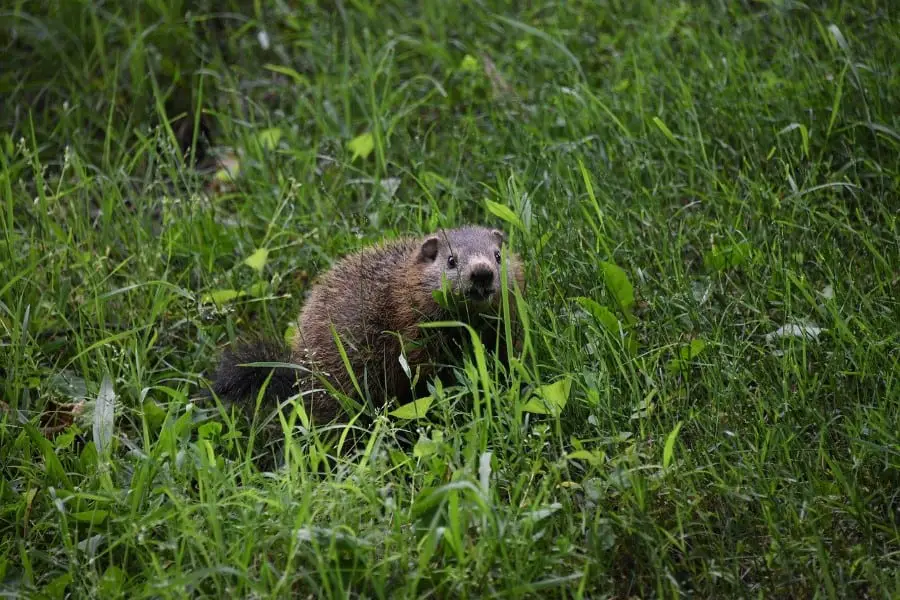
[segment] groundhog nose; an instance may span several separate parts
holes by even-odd
[[[472,284],[477,288],[486,289],[491,287],[493,283],[494,275],[493,271],[484,267],[477,268],[472,271],[470,277]]]

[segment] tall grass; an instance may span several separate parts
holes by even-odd
[[[900,116],[897,16],[885,3],[424,3],[314,2],[291,8],[282,3],[78,3],[14,3],[1,9],[0,143],[0,590],[21,597],[184,597],[895,597],[900,593],[898,327]],[[251,424],[238,410],[200,398],[221,347],[248,332],[283,338],[316,274],[345,252],[387,236],[467,222],[501,225],[528,266],[528,291],[518,302],[527,320],[523,351],[505,376],[485,354],[460,361],[457,379],[442,382],[425,419],[407,420],[372,410],[356,423],[357,451],[338,455],[330,428],[308,428],[295,413],[274,417],[275,426],[297,425],[273,461],[261,410]]]

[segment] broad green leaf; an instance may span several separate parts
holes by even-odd
[[[705,341],[699,338],[691,341],[689,345],[685,346],[680,349],[680,357],[684,360],[691,360],[704,351],[707,345]]]
[[[480,67],[478,59],[471,55],[466,54],[461,61],[459,67],[461,71],[470,72],[475,72],[479,71]]]
[[[49,600],[62,600],[65,596],[66,587],[71,584],[73,579],[71,573],[64,573],[51,580],[41,591],[42,597],[43,597]]]
[[[620,322],[608,308],[600,304],[594,300],[586,297],[575,297],[574,300],[598,321],[608,330],[616,334],[620,334]]]
[[[275,127],[262,130],[258,133],[257,138],[262,148],[268,151],[274,150],[277,146],[282,136],[282,132],[280,128]]]
[[[633,420],[641,419],[649,417],[655,411],[656,404],[654,400],[658,394],[658,390],[653,387],[642,400],[638,402],[631,414],[630,419]]]
[[[678,351],[678,356],[670,360],[667,364],[666,368],[669,373],[673,373],[685,369],[690,361],[694,359],[705,350],[707,343],[701,339],[694,339],[687,345],[682,346]]]
[[[714,271],[721,271],[740,266],[748,262],[752,257],[753,249],[749,242],[744,241],[736,244],[715,247],[711,249],[704,254],[704,263],[707,269]]]
[[[474,502],[472,508],[487,509],[480,490],[473,482],[462,479],[448,483],[437,488],[424,488],[419,491],[413,503],[412,510],[413,517],[417,520],[431,521],[434,515],[434,511],[442,505],[451,494],[455,493]]]
[[[219,437],[223,428],[222,423],[214,421],[210,421],[198,427],[198,434],[200,439],[207,440],[213,440]]]
[[[515,227],[521,231],[525,231],[524,225],[520,218],[516,215],[514,211],[505,205],[485,199],[485,203],[487,210],[499,218]]]
[[[55,453],[53,445],[30,423],[24,423],[23,427],[27,433],[32,443],[39,448],[44,461],[44,466],[50,482],[65,489],[72,489],[72,485],[59,459]]]
[[[207,293],[202,296],[201,301],[207,304],[213,303],[217,305],[223,305],[235,299],[246,295],[246,292],[232,289],[223,289],[221,290],[216,290]]]
[[[668,436],[664,447],[663,456],[663,468],[666,469],[672,461],[674,445],[678,434],[684,422],[679,421]]]
[[[94,408],[93,423],[93,440],[100,455],[108,454],[113,434],[116,395],[113,389],[112,382],[108,375],[104,375]]]
[[[258,249],[244,260],[244,264],[252,268],[258,272],[261,272],[265,266],[267,262],[269,252],[268,249],[263,247]]]
[[[566,460],[583,460],[591,464],[598,465],[602,464],[606,458],[605,452],[601,451],[594,451],[594,452],[582,449],[583,450],[577,450],[566,454]]]
[[[612,293],[621,309],[626,315],[630,315],[630,312],[634,305],[635,301],[633,287],[624,270],[613,263],[607,262],[602,262],[601,267],[606,285]]]
[[[248,287],[247,292],[249,295],[255,298],[260,298],[264,296],[268,293],[269,289],[269,282],[265,280],[261,280],[254,283]]]
[[[544,403],[543,399],[536,397],[532,397],[528,402],[523,405],[522,411],[537,414],[553,414],[550,407]]]
[[[413,456],[416,458],[426,458],[436,453],[443,442],[443,432],[439,430],[432,432],[432,438],[430,438],[422,434],[414,447],[413,452]]]
[[[106,510],[95,509],[93,510],[78,512],[71,515],[77,521],[91,524],[92,525],[98,525],[103,523],[108,516],[109,512]]]
[[[555,416],[559,415],[567,403],[571,386],[571,379],[567,377],[557,381],[552,384],[545,385],[540,387],[535,390],[534,395],[522,408],[523,411],[538,414],[547,414]]]
[[[96,470],[99,464],[99,460],[95,444],[91,441],[84,445],[84,447],[81,451],[79,458],[79,462],[83,472],[91,472]]]
[[[286,327],[283,337],[287,344],[291,344],[293,341],[297,331],[297,325],[293,323]]]
[[[566,458],[572,460],[590,460],[593,458],[593,454],[587,450],[577,450],[566,454]]]
[[[166,411],[157,403],[151,399],[147,399],[142,405],[143,413],[146,420],[151,429],[155,430],[162,425],[166,417]]]
[[[119,567],[112,565],[107,568],[100,579],[98,587],[98,596],[102,598],[108,598],[121,597],[122,590],[125,585],[127,577],[124,571]]]
[[[638,349],[637,342],[632,332],[629,332],[632,323],[628,323],[622,324],[608,308],[589,298],[585,297],[575,297],[574,300],[591,315],[600,322],[603,327],[616,336],[621,336],[621,341],[625,350],[631,355],[635,355]]]
[[[50,386],[56,391],[66,396],[76,402],[87,399],[88,396],[87,385],[84,379],[67,370],[61,372],[53,375],[49,379]]]
[[[627,431],[621,431],[614,436],[611,441],[615,443],[623,443],[633,437],[633,432]]]
[[[366,132],[356,137],[349,142],[348,143],[348,148],[354,153],[351,160],[355,160],[358,156],[364,159],[368,157],[374,149],[374,138],[372,132]]]
[[[76,434],[79,432],[77,427],[68,427],[65,431],[59,434],[53,441],[53,443],[57,450],[67,450],[71,448],[75,440]]]
[[[433,397],[429,395],[418,399],[414,401],[401,406],[387,414],[390,416],[402,419],[407,419],[411,420],[420,419],[425,417],[433,402]]]

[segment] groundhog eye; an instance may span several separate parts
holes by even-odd
[[[497,263],[500,263],[501,261],[501,254],[499,250],[495,250],[495,251],[494,255]]]
[[[450,255],[447,262],[448,268],[452,269],[456,267],[457,261],[456,262],[456,257],[452,255]]]

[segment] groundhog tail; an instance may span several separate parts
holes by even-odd
[[[218,397],[234,402],[254,400],[272,372],[265,394],[267,400],[283,401],[295,393],[296,370],[283,367],[258,367],[242,366],[251,363],[274,362],[290,363],[290,351],[284,346],[275,342],[264,340],[252,340],[227,350],[223,353],[212,381],[212,390]]]

